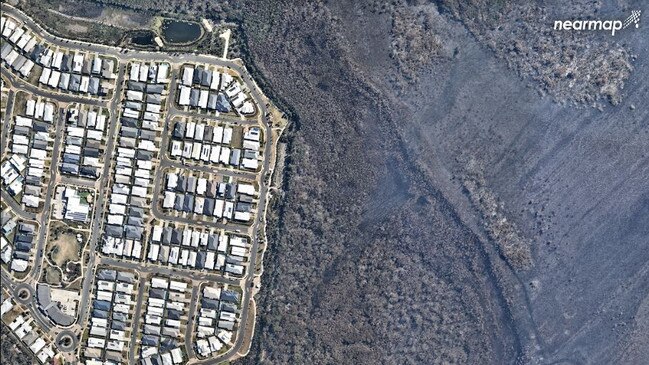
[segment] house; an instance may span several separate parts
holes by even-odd
[[[240,301],[240,295],[238,292],[230,290],[222,290],[221,293],[221,298],[220,296],[221,301],[239,303]]]
[[[177,139],[182,139],[185,133],[185,128],[186,124],[183,122],[175,122],[172,134],[172,138]]]
[[[206,90],[200,90],[198,102],[198,106],[203,109],[206,109],[208,104],[208,100],[209,92]]]
[[[148,94],[161,94],[164,90],[164,85],[162,84],[148,84],[146,88],[147,95]]]
[[[196,68],[194,71],[192,80],[193,84],[199,84],[201,83],[202,75],[204,72],[205,71],[201,68]]]
[[[89,79],[88,88],[87,87],[88,93],[95,95],[99,94],[99,79],[95,77],[93,77]]]
[[[185,86],[180,86],[179,88],[180,92],[179,97],[178,104],[182,106],[190,105],[190,98],[191,90],[189,87]]]
[[[233,330],[234,326],[234,322],[230,321],[218,321],[217,327],[231,331]]]
[[[229,164],[234,166],[238,166],[239,164],[240,159],[241,151],[240,149],[232,149],[231,152],[229,163]]]
[[[81,80],[81,76],[76,74],[71,74],[68,89],[69,90],[74,92],[78,92],[80,89]]]
[[[102,69],[102,59],[98,57],[95,57],[92,61],[91,73],[94,74],[100,74]]]
[[[199,95],[200,93],[198,89],[193,88],[190,90],[189,101],[189,105],[192,107],[196,107],[198,104],[199,99]]]
[[[212,76],[212,71],[208,70],[204,70],[201,75],[201,79],[200,82],[201,86],[207,87],[211,86],[213,74]]]
[[[189,66],[185,66],[183,69],[182,84],[187,86],[191,86],[193,80],[194,68]]]
[[[232,107],[230,103],[225,95],[221,93],[219,93],[217,97],[216,108],[216,110],[223,113],[227,113],[231,112]]]
[[[11,267],[10,267],[12,271],[21,272],[23,272],[27,270],[28,266],[29,266],[27,261],[22,259],[15,259],[11,261]]]
[[[114,68],[114,64],[113,60],[107,59],[102,62],[102,77],[106,79],[110,79],[114,78],[113,72]]]
[[[169,69],[169,65],[165,63],[161,63],[158,67],[157,71],[156,80],[157,83],[165,83],[168,81]]]

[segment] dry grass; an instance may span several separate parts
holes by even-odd
[[[50,228],[50,239],[47,246],[48,248],[47,255],[51,258],[52,262],[62,269],[68,261],[78,261],[80,258],[80,254],[81,248],[79,243],[76,238],[76,231],[69,229],[66,225],[58,224]]]
[[[56,268],[49,265],[47,265],[44,271],[45,282],[51,285],[60,285],[62,281],[62,275],[59,269]]]

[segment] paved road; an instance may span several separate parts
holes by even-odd
[[[9,125],[8,121],[12,119],[13,106],[15,99],[15,92],[13,89],[9,89],[7,96],[7,102],[2,125],[2,131],[0,137],[0,154],[4,159],[5,151],[6,153],[5,146],[7,140],[7,136],[9,129]],[[5,87],[10,88],[12,85],[9,80],[5,80]],[[4,72],[2,75],[4,81]]]
[[[6,268],[1,268],[1,275],[2,287],[10,289],[12,292],[16,286],[16,284],[11,276],[5,269]]]
[[[243,119],[239,117],[227,116],[220,115],[218,116],[210,114],[201,114],[194,111],[186,111],[178,109],[175,105],[171,106],[169,111],[172,118],[179,117],[185,117],[192,118],[195,120],[205,119],[210,120],[215,120],[221,122],[225,122],[230,124],[237,125],[249,126],[258,125],[258,121],[255,119]]]
[[[201,272],[190,271],[182,269],[178,269],[168,266],[163,266],[126,260],[102,256],[100,259],[101,264],[113,266],[119,269],[134,270],[141,273],[148,274],[157,274],[175,277],[180,277],[193,280],[204,280],[232,285],[238,285],[240,281],[239,279],[233,279],[224,277],[220,275]]]
[[[188,62],[193,63],[207,63],[222,67],[227,67],[239,73],[251,94],[254,101],[259,106],[266,138],[263,168],[261,169],[260,197],[257,214],[252,227],[252,243],[250,259],[251,265],[244,279],[242,305],[240,323],[245,325],[249,314],[249,303],[251,298],[252,284],[254,278],[256,258],[259,245],[258,233],[264,213],[268,188],[266,177],[269,171],[269,158],[271,154],[271,127],[267,118],[268,112],[264,99],[244,67],[232,61],[208,55],[185,54],[173,55],[155,52],[133,51],[127,52],[123,49],[84,42],[61,39],[50,34],[23,13],[2,2],[2,11],[23,21],[26,25],[39,32],[53,45],[67,48],[74,47],[80,48],[87,52],[95,52],[115,57],[121,62],[120,75],[117,80],[117,87],[110,105],[111,115],[111,131],[109,137],[109,145],[106,152],[104,169],[100,191],[96,205],[90,243],[90,257],[89,268],[94,267],[95,262],[96,244],[100,235],[103,209],[103,202],[113,146],[113,137],[116,125],[116,101],[121,94],[120,90],[124,67],[123,63],[131,59],[146,61],[166,61],[172,63]],[[242,335],[243,331],[238,331],[234,345],[225,353],[219,357],[197,362],[203,364],[216,364],[233,358],[243,345],[244,339]],[[83,282],[82,297],[80,308],[80,315],[78,323],[83,324],[87,316],[87,308],[89,300],[89,291],[92,280],[92,270],[88,270]],[[103,106],[103,101],[90,101],[84,98],[78,102],[78,97],[68,95],[57,95],[53,98],[61,101],[89,103],[96,103]],[[37,87],[13,80],[19,84],[17,85],[38,95],[51,95]],[[155,179],[157,186],[155,190],[159,192],[159,179]],[[153,214],[156,215],[156,204],[154,204]],[[49,203],[50,196],[46,195],[46,202]],[[180,220],[173,216],[171,220]],[[42,251],[37,255],[42,258]],[[42,241],[38,246],[42,249]],[[57,168],[51,168],[53,173]]]
[[[170,160],[166,155],[168,154],[165,152],[162,158],[160,164],[161,169],[170,168],[177,168],[185,170],[205,172],[206,173],[212,173],[212,174],[216,172],[214,166],[201,165],[197,165]],[[218,174],[235,178],[240,179],[244,179],[253,181],[257,179],[257,174],[249,172],[232,169],[219,168]]]
[[[37,220],[37,214],[24,211],[21,205],[18,203],[3,190],[1,192],[2,200],[10,206],[14,213],[25,220],[35,221],[39,226],[39,233],[37,242],[36,257],[34,261],[34,266],[31,270],[30,275],[21,281],[31,282],[35,274],[39,272],[42,261],[44,235],[46,228],[43,224],[43,220]],[[34,318],[45,331],[49,331],[51,327],[50,323],[38,309],[35,296],[32,296],[30,303],[28,304],[28,308]],[[11,120],[15,98],[14,90],[10,90],[5,117],[5,121]],[[3,287],[15,288],[13,277],[3,269],[2,272],[2,281]],[[0,143],[1,151],[5,152],[7,134],[9,129],[7,122],[2,129],[2,135]],[[50,171],[50,182],[46,191],[46,195],[51,193],[51,187],[55,175],[55,171]],[[3,75],[10,79],[7,86],[15,86],[11,80],[11,75],[3,71]],[[58,153],[57,143],[55,138],[53,151],[53,155]],[[35,294],[35,287],[31,284],[26,283],[23,285],[29,285]],[[56,159],[52,159],[52,167],[56,166]],[[60,125],[60,117],[57,120],[57,126]],[[41,214],[46,215],[47,209]],[[36,266],[39,268],[37,272]]]
[[[137,319],[141,318],[141,310],[143,302],[144,292],[146,284],[146,278],[141,275],[139,281],[138,291],[138,295],[136,299],[136,302],[133,319]],[[135,364],[135,347],[138,335],[140,334],[138,326],[140,321],[133,321],[133,328],[131,332],[131,339],[129,345],[129,364]]]
[[[89,254],[89,260],[86,268],[86,272],[82,283],[81,302],[79,309],[78,323],[83,326],[86,320],[88,312],[89,298],[89,294],[94,275],[94,270],[97,248],[97,243],[101,236],[101,229],[103,221],[104,201],[107,194],[108,183],[110,174],[111,159],[114,148],[119,109],[117,104],[120,100],[122,82],[125,72],[125,65],[120,64],[115,92],[109,106],[110,115],[108,132],[104,158],[103,159],[103,170],[101,174],[98,195],[95,203],[88,250]]]
[[[36,214],[34,213],[24,211],[21,205],[12,197],[4,190],[2,190],[1,195],[2,201],[8,204],[16,215],[23,219],[28,220],[36,220]]]
[[[0,137],[0,153],[4,159],[5,154],[9,151],[4,147],[7,147],[7,136],[9,129],[9,122],[13,117],[13,105],[15,101],[15,91],[11,88],[8,93],[8,97],[2,127],[2,131]],[[4,190],[1,190],[1,197],[2,201],[8,204],[15,213],[21,218],[27,220],[36,220],[36,214],[24,211],[21,205]],[[6,84],[6,87],[10,88],[14,84],[9,80],[5,80]],[[3,79],[5,76],[5,72],[2,73]]]
[[[2,288],[8,288],[12,293],[21,286],[28,285],[31,289],[32,295],[28,304],[26,305],[31,315],[34,319],[45,332],[48,332],[52,327],[50,323],[43,315],[38,309],[37,304],[37,300],[35,296],[36,290],[32,285],[22,283],[20,284],[16,284],[12,276],[2,267],[1,274]]]
[[[194,327],[196,323],[195,313],[198,305],[199,289],[199,285],[195,285],[193,288],[189,311],[188,314],[188,319],[185,336],[185,347],[187,355],[190,359],[195,357],[193,342]]]
[[[239,321],[240,326],[233,346],[226,352],[220,356],[196,362],[199,364],[216,364],[233,359],[243,346],[244,338],[242,328],[247,322],[247,319],[250,314],[249,309],[249,303],[251,299],[253,280],[255,276],[255,267],[259,246],[259,230],[265,211],[268,188],[266,177],[270,170],[270,160],[272,144],[271,124],[267,117],[268,111],[263,97],[247,72],[241,67],[235,65],[234,69],[242,75],[242,79],[250,91],[253,99],[260,109],[261,116],[264,126],[264,133],[266,141],[264,148],[264,161],[260,176],[260,197],[258,205],[258,211],[252,229],[252,244],[250,258],[251,263],[244,279],[241,315]]]
[[[51,206],[51,200],[54,188],[56,184],[56,175],[58,167],[59,151],[61,145],[64,126],[64,121],[60,112],[56,120],[54,144],[52,151],[49,180],[46,188],[44,200],[44,206],[39,221],[40,228],[36,244],[36,256],[33,267],[30,273],[30,277],[35,280],[38,280],[41,270],[45,246],[45,241],[49,217],[49,213]]]

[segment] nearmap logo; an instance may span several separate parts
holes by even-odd
[[[594,31],[610,31],[612,36],[615,36],[617,31],[631,27],[639,28],[641,14],[641,10],[634,10],[629,17],[623,20],[558,20],[554,22],[554,30]]]

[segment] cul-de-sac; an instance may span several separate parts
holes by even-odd
[[[137,51],[59,38],[48,33],[22,12],[3,3],[1,22],[2,95],[1,202],[2,321],[41,363],[124,364],[215,364],[245,356],[250,346],[255,317],[254,295],[259,288],[265,242],[265,212],[282,122],[274,120],[273,108],[240,61],[205,55]]]

